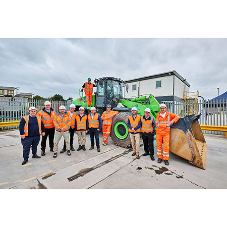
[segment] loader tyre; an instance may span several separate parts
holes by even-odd
[[[131,145],[130,135],[129,134],[127,124],[128,118],[128,114],[124,113],[119,113],[115,115],[112,122],[111,131],[110,135],[114,143],[118,146],[126,148],[126,147],[130,147]]]

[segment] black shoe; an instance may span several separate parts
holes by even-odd
[[[31,157],[33,158],[42,158],[36,154]]]
[[[53,158],[56,158],[57,157],[57,153],[54,153]]]
[[[158,158],[158,163],[161,163],[162,161],[162,159],[160,158]]]
[[[72,145],[71,150],[71,151],[75,151],[74,147]]]
[[[85,145],[83,145],[82,148],[84,151],[86,150]]]
[[[60,152],[60,153],[64,153],[66,150],[64,147]]]
[[[83,148],[82,147],[80,144],[77,150],[78,151],[79,151]]]
[[[89,149],[89,150],[93,150],[94,149],[94,145],[92,148],[92,145]]]
[[[146,156],[150,154],[145,152],[142,156]]]
[[[50,152],[53,152],[53,148],[50,148]]]
[[[169,165],[169,164],[168,160],[164,160],[165,165]]]
[[[97,151],[100,152],[100,148],[97,148]]]
[[[45,151],[43,150],[41,150],[41,156],[45,156]]]
[[[67,152],[68,157],[69,156],[71,155],[70,150],[67,151]]]
[[[151,156],[151,160],[154,161],[155,160],[154,156]]]
[[[22,165],[25,165],[28,161],[29,160],[24,160],[22,163]]]

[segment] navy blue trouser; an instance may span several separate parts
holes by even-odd
[[[98,132],[97,128],[89,128],[90,137],[91,143],[91,147],[94,147],[94,136],[96,140],[96,144],[97,148],[100,148],[99,139],[99,130]]]
[[[40,134],[39,136],[29,137],[26,136],[25,139],[21,139],[21,142],[23,146],[23,156],[24,160],[28,160],[30,151],[30,147],[32,147],[32,153],[33,155],[37,154],[37,147],[39,143],[40,139]]]

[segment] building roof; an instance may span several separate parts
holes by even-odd
[[[226,92],[208,101],[216,102],[215,101],[217,102],[218,100],[219,102],[227,99],[227,90]]]
[[[190,87],[190,84],[179,74],[174,70],[172,71],[171,71],[163,73],[151,75],[143,77],[127,80],[126,79],[125,83],[130,83],[140,81],[152,79],[157,78],[168,76],[175,75],[177,77],[184,83],[189,87]]]
[[[0,90],[14,90],[20,88],[18,87],[8,87],[0,86]]]

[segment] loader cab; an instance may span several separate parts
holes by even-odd
[[[95,80],[97,84],[96,101],[96,107],[101,108],[105,108],[107,104],[108,105],[111,105],[112,108],[118,106],[116,105],[120,102],[118,101],[123,98],[123,91],[124,81],[123,81],[120,79],[112,77],[104,77]]]

